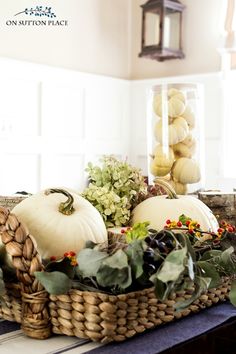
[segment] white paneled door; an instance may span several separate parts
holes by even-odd
[[[0,195],[10,195],[18,191],[25,191],[34,193],[41,189],[54,186],[65,186],[79,191],[83,189],[87,182],[87,176],[85,172],[86,165],[90,161],[97,163],[100,157],[105,154],[113,154],[122,158],[129,156],[129,93],[130,85],[127,81],[47,67],[7,60],[0,60],[0,73],[1,77],[0,86],[0,154],[1,162],[0,185]]]

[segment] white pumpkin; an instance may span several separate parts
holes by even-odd
[[[192,153],[194,153],[196,148],[196,140],[192,134],[190,131],[186,138],[182,141],[182,143],[189,147],[191,149]]]
[[[67,251],[73,251],[77,253],[84,247],[86,241],[90,240],[97,243],[107,242],[107,231],[101,215],[91,203],[79,195],[74,193],[59,189],[50,189],[38,193],[27,198],[14,207],[12,211],[17,217],[28,229],[30,233],[35,239],[37,243],[39,253],[44,260],[52,256],[61,257]]]
[[[180,95],[175,95],[166,100],[168,100],[166,110],[167,108],[167,115],[172,118],[174,118],[180,116],[185,110],[184,96]],[[162,97],[159,93],[158,95],[154,96],[153,103],[153,109],[157,116],[162,117],[163,113],[163,106]]]
[[[170,88],[168,91],[168,96],[169,98],[173,97],[177,98],[183,102],[184,104],[186,100],[184,93],[181,91],[175,88]]]
[[[161,230],[165,225],[167,219],[174,220],[178,220],[179,215],[183,214],[198,222],[200,225],[201,229],[205,231],[216,232],[219,227],[217,220],[210,209],[201,201],[195,197],[182,195],[178,197],[173,190],[165,180],[160,182],[154,182],[165,188],[168,195],[162,195],[148,198],[136,206],[133,211],[132,216],[131,224],[139,222],[150,221],[150,228]]]
[[[185,109],[185,105],[183,101],[176,96],[174,96],[170,98],[168,102],[168,115],[172,118],[181,116]]]
[[[173,150],[169,147],[167,146],[166,150],[162,145],[158,145],[154,150],[154,158],[151,162],[150,170],[153,175],[156,176],[163,176],[167,175],[170,171],[174,162],[174,155]]]
[[[193,159],[192,159],[185,157],[181,157],[174,162],[171,172],[173,179],[183,184],[187,184],[190,183],[190,184],[199,182],[201,177],[200,168],[198,163]]]
[[[185,184],[183,184],[177,181],[175,181],[171,179],[168,182],[173,188],[175,190],[176,194],[180,195],[184,195],[187,194],[187,185]]]
[[[178,143],[172,146],[172,148],[174,152],[175,158],[186,157],[191,158],[193,154],[193,153],[189,147],[181,142]]]
[[[189,129],[193,129],[195,126],[195,115],[193,109],[192,110],[191,106],[187,105],[184,111],[181,116],[187,121],[189,128]]]
[[[168,143],[169,145],[173,145],[178,143],[182,141],[188,136],[189,132],[188,124],[187,123],[184,118],[180,117],[174,119],[172,123],[168,125]],[[155,136],[157,141],[162,144],[163,142],[163,124],[162,120],[160,120],[156,123],[155,130]]]

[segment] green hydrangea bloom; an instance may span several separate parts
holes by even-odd
[[[132,166],[125,161],[121,161],[112,156],[104,156],[101,160],[101,166],[95,166],[91,163],[89,163],[86,169],[88,173],[90,183],[88,187],[83,191],[82,196],[92,203],[102,215],[107,227],[127,225],[129,223],[131,214],[132,207],[137,199],[140,193],[145,194],[147,193],[147,186],[141,173],[141,170]]]

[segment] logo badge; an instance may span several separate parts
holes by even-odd
[[[66,26],[68,25],[68,21],[63,19],[57,19],[57,17],[55,13],[56,12],[52,10],[52,7],[44,6],[36,6],[34,7],[26,8],[22,11],[18,12],[13,16],[16,17],[20,17],[21,19],[13,20],[7,20],[6,23],[7,26],[48,26],[52,27],[57,26]],[[24,16],[31,17],[31,19],[22,19],[22,17]]]
[[[45,7],[45,8],[42,6],[37,6],[34,8],[27,9],[29,8],[27,8],[23,11],[19,12],[13,16],[17,16],[21,14],[24,14],[32,16],[37,16],[41,17],[42,16],[46,16],[52,18],[56,17],[55,13],[53,12],[51,7]]]

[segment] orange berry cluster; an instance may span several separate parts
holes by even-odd
[[[64,253],[64,258],[68,258],[71,262],[69,263],[73,266],[77,266],[78,265],[76,257],[76,253],[72,251]]]
[[[73,266],[77,266],[78,264],[76,257],[76,253],[72,251],[68,251],[70,252],[65,252],[63,256],[63,258],[68,258],[70,260],[70,264]],[[58,259],[54,256],[51,256],[50,259],[50,261],[55,261]]]
[[[190,219],[186,219],[183,224],[181,221],[177,221],[168,219],[167,221],[166,219],[166,224],[164,228],[174,229],[172,228],[186,228],[186,229],[190,234],[194,234],[198,237],[201,237],[201,234],[207,233],[203,231],[202,231],[198,222]],[[219,223],[220,227],[218,228],[217,233],[210,233],[213,238],[214,236],[220,239],[225,231],[232,233],[236,231],[236,227],[231,224],[230,224],[223,220]]]
[[[182,221],[177,221],[168,219],[166,222],[165,228],[179,228],[186,227],[189,233],[193,234],[197,229],[200,229],[200,224],[196,221],[189,219],[186,220],[185,223],[180,222]]]
[[[220,222],[220,226],[217,231],[218,233],[218,237],[221,237],[224,232],[227,231],[231,233],[235,232],[236,230],[235,226],[234,226],[231,224],[230,224],[223,220],[223,221]]]
[[[56,259],[56,256],[51,256],[50,259],[50,261],[56,261],[57,257]]]

